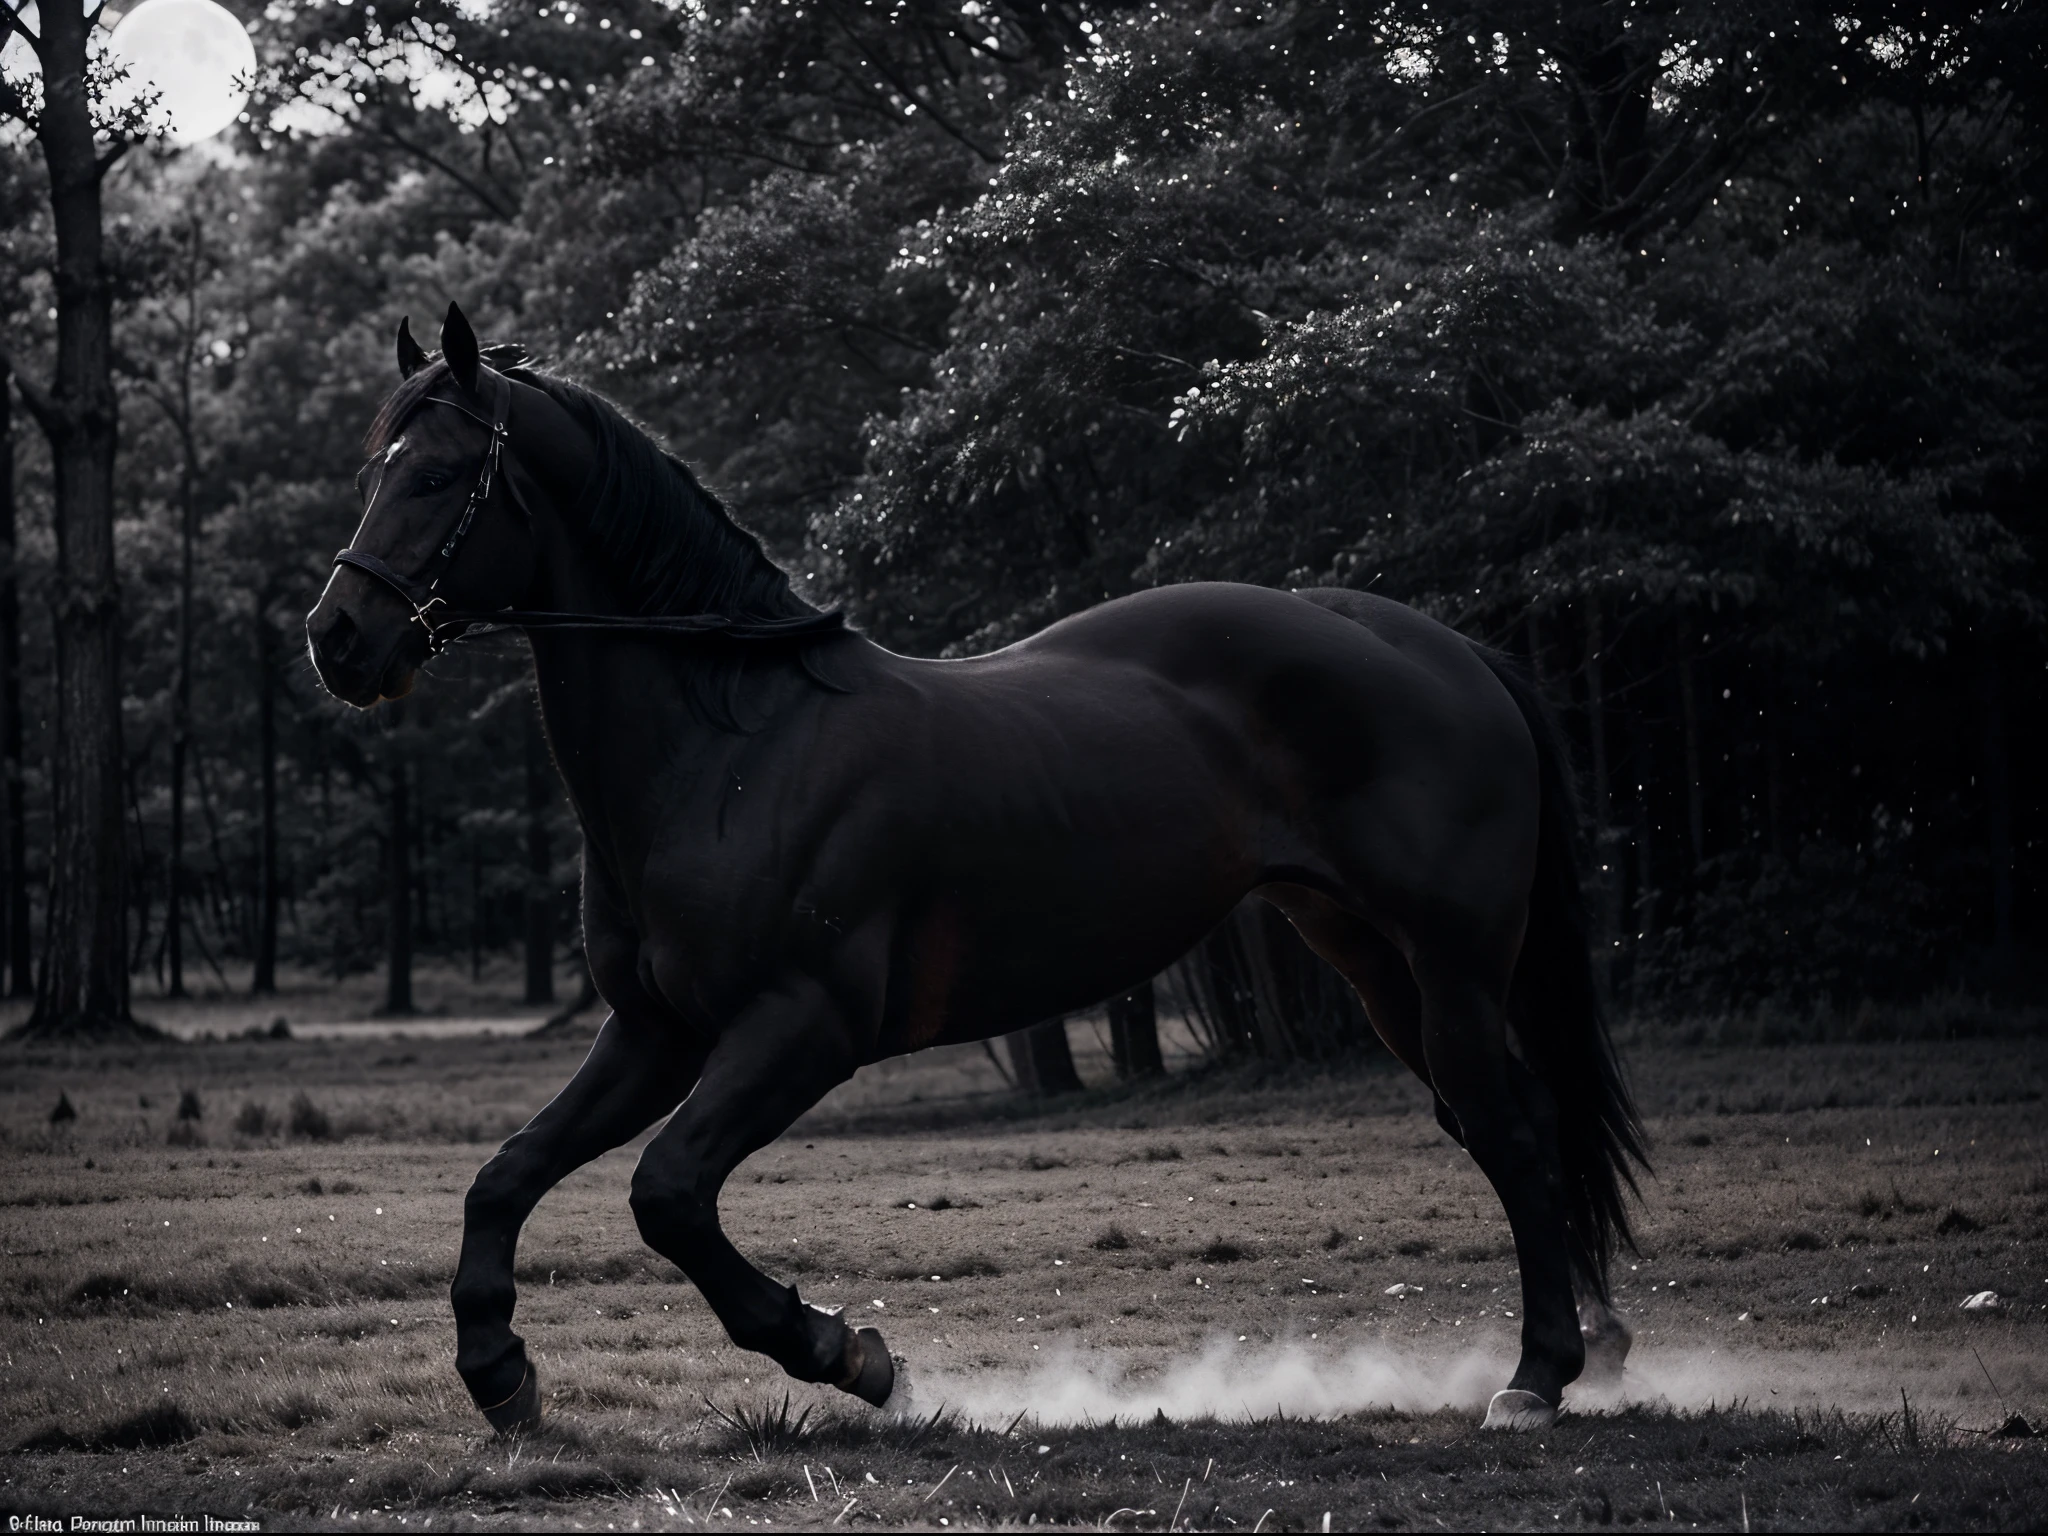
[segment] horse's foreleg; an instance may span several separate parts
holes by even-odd
[[[1463,1134],[1464,1143],[1501,1200],[1513,1234],[1522,1284],[1523,1317],[1521,1358],[1507,1389],[1495,1396],[1486,1420],[1490,1427],[1529,1428],[1546,1426],[1554,1417],[1564,1389],[1583,1369],[1585,1350],[1574,1303],[1554,1105],[1538,1080],[1507,1053],[1502,1001],[1453,967],[1443,974],[1422,976],[1424,1034],[1432,1083]]]
[[[800,978],[758,999],[719,1039],[692,1094],[645,1151],[632,1181],[632,1205],[643,1239],[691,1278],[737,1345],[767,1355],[798,1380],[830,1383],[880,1405],[893,1389],[893,1367],[878,1333],[871,1329],[850,1330],[838,1316],[801,1303],[796,1291],[765,1276],[733,1247],[718,1223],[717,1198],[726,1178],[745,1157],[774,1139],[855,1068],[854,1051],[837,1010],[817,983]]]
[[[629,1026],[615,1014],[604,1024],[587,1058],[569,1084],[482,1167],[465,1199],[463,1241],[451,1295],[457,1326],[457,1368],[473,1398],[493,1426],[502,1431],[527,1425],[539,1417],[538,1385],[522,1340],[510,1327],[515,1305],[514,1260],[520,1228],[544,1194],[574,1169],[633,1137],[675,1106],[686,1090],[698,1058],[649,1028]]]

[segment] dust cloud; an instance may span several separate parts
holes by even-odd
[[[1252,1345],[1219,1338],[1190,1356],[1158,1363],[1069,1345],[1026,1366],[973,1369],[910,1367],[913,1390],[898,1410],[926,1415],[943,1405],[969,1422],[1001,1429],[1020,1414],[1045,1427],[1167,1417],[1178,1421],[1332,1417],[1372,1410],[1419,1413],[1441,1410],[1480,1411],[1513,1372],[1513,1340],[1501,1339],[1446,1353],[1388,1342],[1336,1350],[1299,1341]],[[2035,1408],[2048,1394],[2048,1362],[2005,1363],[2010,1379],[1994,1393],[1969,1353],[1735,1351],[1717,1346],[1650,1348],[1637,1344],[1619,1391],[1576,1387],[1567,1392],[1567,1412],[1599,1413],[1642,1404],[1686,1411],[1741,1406],[1753,1409],[1832,1408],[1853,1412],[1895,1411],[1903,1389],[1915,1407],[1970,1420],[1991,1416],[2001,1398]]]
[[[1192,1356],[1147,1369],[1115,1353],[1064,1346],[1024,1369],[922,1370],[913,1365],[914,1412],[929,1413],[943,1402],[971,1422],[1001,1427],[1023,1410],[1030,1420],[1047,1426],[1151,1418],[1160,1412],[1175,1420],[1338,1416],[1377,1407],[1416,1412],[1448,1407],[1483,1407],[1492,1391],[1507,1379],[1513,1364],[1479,1349],[1447,1359],[1404,1355],[1386,1347],[1362,1347],[1331,1354],[1301,1343],[1251,1346],[1219,1338]]]

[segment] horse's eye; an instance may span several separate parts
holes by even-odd
[[[446,489],[453,483],[450,476],[432,471],[422,474],[417,483],[422,494],[434,494]]]

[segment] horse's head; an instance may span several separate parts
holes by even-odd
[[[516,405],[544,398],[489,365],[465,316],[451,303],[441,332],[442,359],[431,361],[401,320],[397,346],[402,383],[380,412],[370,437],[371,456],[357,479],[366,506],[362,521],[307,620],[308,651],[326,688],[345,701],[364,709],[408,693],[430,649],[427,623],[437,609],[486,611],[515,605],[533,584],[536,563],[534,531],[528,506],[535,487],[504,446]]]

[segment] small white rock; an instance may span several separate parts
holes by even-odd
[[[1961,1303],[1961,1310],[1976,1311],[1994,1311],[2003,1309],[2004,1303],[1997,1293],[1991,1290],[1984,1290],[1970,1296]]]

